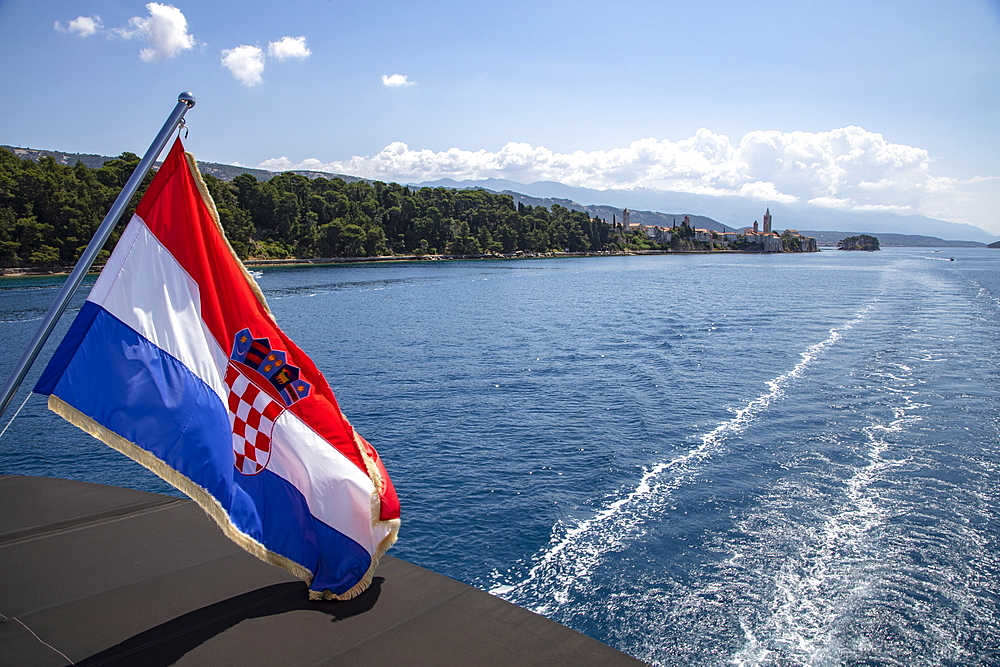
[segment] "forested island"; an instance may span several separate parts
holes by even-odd
[[[880,250],[880,246],[878,238],[870,235],[863,234],[854,236],[846,238],[838,242],[837,248],[841,250],[858,251],[876,251]]]
[[[220,220],[235,251],[244,260],[285,260],[346,257],[367,258],[390,256],[469,256],[531,254],[558,252],[712,251],[729,248],[716,234],[682,225],[658,241],[640,228],[633,229],[555,204],[550,207],[515,204],[511,196],[477,189],[411,188],[393,183],[308,177],[284,172],[265,182],[245,173],[228,182],[207,174],[203,177],[218,209]],[[0,267],[64,267],[74,264],[140,159],[127,152],[95,169],[78,162],[73,166],[59,164],[52,158],[24,159],[5,149],[0,149]],[[129,218],[152,177],[148,175],[124,217]],[[118,241],[117,232],[107,244],[100,261]],[[797,250],[797,242],[789,244],[785,250]]]

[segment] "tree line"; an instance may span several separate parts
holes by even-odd
[[[442,188],[412,188],[392,183],[306,177],[288,172],[262,182],[245,173],[228,182],[209,175],[203,176],[231,244],[242,260],[437,254],[459,255],[510,254],[518,252],[639,250],[658,246],[640,232],[626,233],[616,225],[564,207],[514,205],[513,197],[481,190],[458,190]],[[70,265],[78,258],[139,161],[139,156],[127,152],[93,170],[79,162],[74,166],[61,165],[49,156],[35,162],[0,148],[0,267]],[[152,177],[148,174],[125,216],[128,220]],[[117,231],[101,253],[104,258],[118,239]]]
[[[129,152],[108,161],[99,169],[91,169],[79,162],[74,166],[59,165],[52,157],[43,157],[37,163],[29,159],[22,159],[7,149],[0,149],[0,266],[39,266],[72,264],[78,259],[139,162],[139,157]],[[131,217],[139,198],[135,196],[126,212],[126,219]],[[112,248],[119,237],[117,231],[105,248]],[[140,192],[144,192],[152,176],[147,174]],[[108,251],[102,250],[99,260],[107,257]]]

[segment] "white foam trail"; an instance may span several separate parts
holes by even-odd
[[[806,348],[800,355],[800,360],[791,369],[766,382],[768,390],[736,410],[734,416],[700,437],[697,446],[670,460],[659,463],[646,470],[634,488],[624,496],[610,503],[593,516],[567,528],[560,521],[553,529],[549,544],[531,559],[534,564],[522,580],[512,583],[503,583],[503,575],[494,571],[495,584],[489,591],[544,615],[570,602],[573,590],[589,590],[591,574],[607,555],[621,549],[626,543],[642,534],[645,517],[663,512],[672,492],[698,471],[692,467],[719,450],[727,439],[744,431],[757,416],[783,395],[787,385],[801,376],[820,355],[840,340],[845,333],[866,319],[878,303],[877,297],[854,315],[853,319],[829,330],[827,338]]]
[[[865,454],[866,464],[856,468],[846,484],[841,504],[817,526],[795,525],[785,537],[797,543],[796,549],[784,557],[772,580],[773,592],[769,616],[753,626],[741,617],[745,638],[744,645],[729,662],[740,667],[770,664],[777,653],[785,663],[797,665],[838,665],[844,648],[839,641],[842,621],[852,616],[851,611],[870,595],[871,588],[879,581],[878,574],[883,564],[868,554],[873,536],[889,517],[891,510],[871,487],[890,469],[905,465],[907,460],[882,458],[891,445],[886,439],[922,419],[910,412],[926,405],[914,402],[912,395],[905,395],[902,406],[892,407],[894,419],[886,424],[874,422],[861,429],[869,446]],[[795,490],[778,487],[774,496],[788,498],[785,502],[794,502]],[[903,384],[910,379],[883,372],[883,377]],[[892,387],[886,387],[886,393],[896,393]],[[788,480],[791,487],[798,485],[798,481]],[[776,512],[772,506],[767,512]]]
[[[971,283],[977,290],[977,296],[988,301],[994,306],[1000,306],[1000,298],[995,296],[985,287],[978,281],[972,279]]]
[[[851,433],[846,433],[841,452],[862,456],[858,463],[824,462],[782,479],[734,534],[750,536],[738,542],[724,578],[747,602],[737,611],[743,636],[726,662],[740,667],[767,665],[814,666],[855,664],[962,665],[983,664],[997,630],[995,589],[997,562],[993,525],[996,519],[995,464],[978,453],[970,455],[962,440],[927,434],[956,427],[935,403],[961,396],[928,365],[964,353],[954,349],[948,322],[909,327],[906,338],[887,349],[890,357],[906,349],[906,363],[879,362],[864,373],[875,395],[858,404],[865,418],[858,449],[851,447]],[[921,344],[933,341],[940,349],[920,350]]]

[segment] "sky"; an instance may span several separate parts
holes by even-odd
[[[103,155],[144,152],[183,90],[195,93],[198,105],[188,113],[186,146],[200,160],[279,170],[306,168],[401,182],[502,178],[522,183],[550,180],[588,188],[645,188],[757,198],[764,202],[807,202],[848,211],[883,210],[972,224],[1000,236],[1000,0],[731,1],[520,1],[507,2],[288,0],[281,3],[102,0],[0,0],[0,65],[7,94],[0,108],[0,144]]]

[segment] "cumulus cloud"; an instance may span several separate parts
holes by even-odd
[[[166,60],[174,57],[184,50],[192,49],[197,41],[188,31],[187,20],[181,11],[174,6],[151,2],[146,5],[149,17],[134,17],[129,20],[128,26],[114,31],[118,36],[128,39],[136,38],[144,40],[148,46],[140,51],[140,57],[143,61]]]
[[[798,197],[780,192],[774,183],[759,181],[760,180],[749,183],[745,183],[740,186],[736,194],[741,196],[783,203],[789,203],[797,201]]]
[[[57,31],[65,33],[73,33],[84,38],[99,32],[103,29],[103,25],[100,16],[96,15],[91,16],[80,16],[70,21],[64,26],[59,21],[55,22],[54,27]]]
[[[397,87],[410,86],[416,83],[408,80],[408,76],[396,73],[392,75],[382,75],[382,84],[388,87]]]
[[[263,50],[257,46],[241,45],[232,49],[226,49],[221,52],[222,65],[231,71],[233,76],[244,85],[252,87],[260,84],[264,81],[262,76],[265,66],[265,55]],[[272,57],[281,60],[292,58],[303,60],[309,57],[311,53],[307,46],[305,37],[292,37],[287,36],[268,44],[268,54]]]
[[[636,140],[625,147],[586,152],[556,153],[542,146],[510,142],[497,151],[452,149],[444,151],[413,149],[401,142],[392,143],[374,156],[356,156],[344,161],[324,162],[314,158],[295,163],[285,157],[265,161],[259,167],[274,170],[305,169],[348,174],[382,180],[413,182],[449,177],[457,180],[499,178],[525,183],[546,180],[595,189],[624,189],[645,188],[713,195],[733,195],[781,203],[804,202],[845,210],[878,210],[921,214],[953,220],[961,218],[954,205],[961,197],[959,180],[930,174],[931,158],[925,149],[887,142],[882,135],[852,125],[822,133],[761,131],[749,132],[734,146],[727,137],[702,128],[691,138],[675,141],[650,138]]]
[[[306,44],[305,36],[295,37],[286,36],[275,42],[270,42],[268,46],[268,52],[270,56],[282,60],[293,58],[303,60],[309,57],[311,53]]]
[[[260,85],[263,81],[262,75],[264,68],[264,57],[262,49],[255,46],[241,45],[232,49],[228,49],[221,52],[223,66],[230,70],[233,76],[243,84],[249,87]]]

